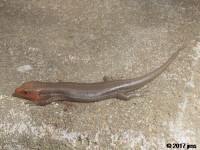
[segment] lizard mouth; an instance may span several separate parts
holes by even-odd
[[[24,97],[25,96],[21,96],[15,92],[15,93],[12,94],[13,98],[14,97],[25,99],[29,99]]]
[[[14,97],[21,98],[18,94],[14,93],[11,95]]]

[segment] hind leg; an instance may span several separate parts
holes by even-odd
[[[144,96],[145,94],[148,90],[144,89],[146,90],[140,91],[135,91],[125,92],[121,92],[117,93],[116,98],[122,100],[126,100],[124,101],[130,100],[135,98]]]

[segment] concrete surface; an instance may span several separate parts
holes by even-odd
[[[0,93],[1,106],[0,113],[0,149],[128,149],[166,149],[166,144],[180,143],[195,144],[200,149],[200,49],[200,1],[196,0],[191,1],[187,0],[151,0],[147,1],[137,0],[122,1],[118,0],[103,1],[97,0],[68,1],[60,0],[24,0],[16,1],[0,0],[0,9]],[[15,88],[24,82],[33,80],[57,82],[58,81],[93,82],[102,81],[102,77],[106,75],[116,78],[131,78],[142,75],[158,67],[170,57],[182,43],[186,43],[187,47],[176,59],[168,69],[148,86],[149,91],[145,96],[126,102],[114,99],[90,104],[80,104],[74,103],[64,111],[66,104],[52,104],[45,107],[28,106],[24,104],[25,100],[12,97]]]

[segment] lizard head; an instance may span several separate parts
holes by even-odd
[[[26,99],[35,101],[42,100],[43,98],[42,94],[41,96],[38,90],[37,85],[38,82],[36,81],[32,81],[30,82],[26,82],[24,83],[20,86],[15,89],[15,93],[12,95],[14,96]]]

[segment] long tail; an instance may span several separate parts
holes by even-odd
[[[136,84],[140,85],[138,86],[140,87],[144,86],[147,83],[151,82],[153,80],[163,72],[171,63],[176,57],[179,53],[179,52],[185,48],[186,48],[186,44],[183,44],[182,46],[178,48],[178,49],[165,63],[161,66],[155,70],[143,76],[135,78],[134,80],[138,82]]]

